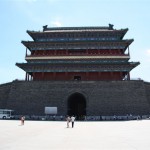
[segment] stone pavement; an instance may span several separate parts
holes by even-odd
[[[75,128],[66,128],[66,122],[62,121],[63,122],[55,121],[25,121],[25,125],[23,126],[20,125],[20,121],[6,120],[0,120],[0,150],[150,150],[150,120],[134,121],[118,121],[114,122],[110,121],[102,122],[75,122]]]

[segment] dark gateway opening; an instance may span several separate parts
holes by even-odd
[[[76,118],[77,120],[81,120],[84,119],[85,115],[86,117],[86,100],[84,96],[82,94],[78,93],[75,93],[71,95],[68,99],[68,115],[71,115],[69,116],[73,115],[77,117]]]

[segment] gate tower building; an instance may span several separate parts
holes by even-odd
[[[17,66],[25,71],[26,75],[24,81],[16,80],[9,83],[0,85],[0,108],[15,109],[16,114],[29,115],[37,115],[39,116],[44,115],[44,107],[57,107],[57,116],[73,115],[77,116],[79,118],[86,115],[88,117],[102,116],[125,115],[129,114],[138,115],[148,115],[150,112],[150,83],[145,82],[142,80],[130,80],[130,71],[141,63],[129,61],[130,55],[129,47],[133,40],[134,39],[124,39],[125,34],[127,33],[128,29],[114,29],[112,23],[108,26],[92,27],[53,27],[43,26],[43,31],[26,31],[32,37],[33,41],[22,41],[22,43],[26,48],[25,63],[16,63]]]
[[[22,69],[26,72],[26,80],[68,80],[66,81],[73,80],[95,81],[100,80],[130,80],[130,71],[140,63],[138,62],[129,62],[130,57],[129,50],[129,46],[133,41],[133,39],[122,39],[128,30],[129,29],[121,29],[117,30],[113,28],[114,27],[110,23],[108,27],[57,27],[49,28],[45,25],[42,32],[32,31],[26,31],[32,37],[33,41],[21,41],[26,48],[26,58],[27,63],[17,63],[16,65]]]

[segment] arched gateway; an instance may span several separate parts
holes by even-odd
[[[68,115],[75,115],[79,120],[83,118],[84,115],[85,117],[86,113],[86,100],[84,96],[80,93],[75,93],[71,95],[70,95],[68,99]]]

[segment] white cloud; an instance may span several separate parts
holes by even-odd
[[[52,21],[51,23],[53,26],[60,27],[62,26],[62,23],[58,21]]]

